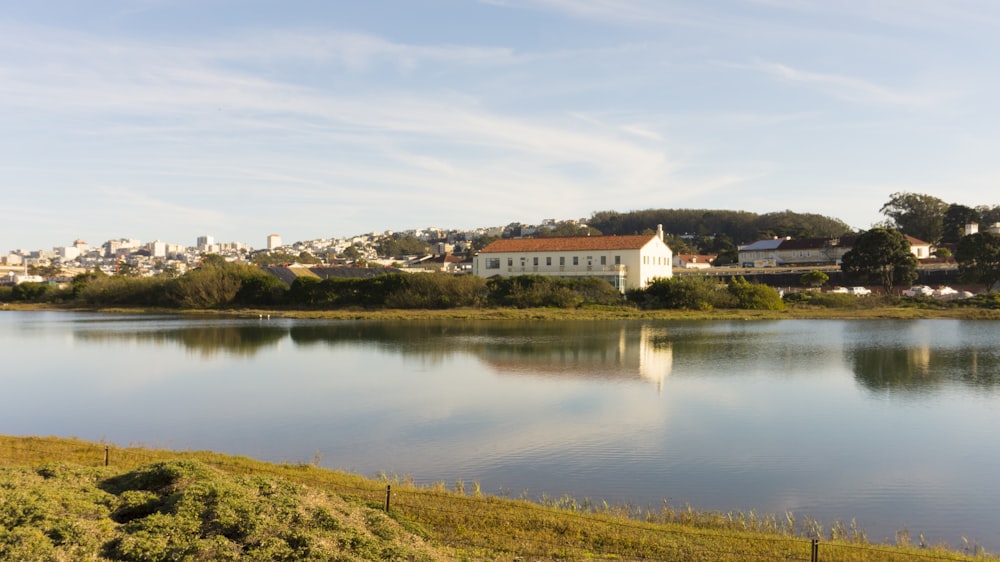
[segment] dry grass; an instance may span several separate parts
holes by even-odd
[[[475,484],[457,483],[451,492],[442,483],[425,489],[394,477],[374,480],[343,472],[324,470],[308,464],[279,465],[214,453],[111,446],[72,439],[0,436],[0,467],[35,467],[63,463],[94,471],[93,482],[109,489],[106,481],[146,481],[136,475],[164,469],[155,463],[188,463],[180,466],[202,476],[202,485],[232,499],[230,510],[272,514],[277,508],[246,500],[247,478],[262,479],[281,489],[283,482],[306,487],[280,501],[291,502],[294,513],[306,513],[309,525],[301,530],[317,551],[332,540],[342,548],[355,547],[344,559],[571,560],[690,560],[695,561],[810,560],[811,541],[802,535],[822,534],[820,561],[963,560],[983,559],[924,545],[899,547],[868,545],[864,532],[849,525],[835,524],[825,533],[816,521],[796,521],[790,514],[780,517],[741,513],[701,513],[664,507],[655,512],[626,506],[593,505],[568,498],[547,499],[542,503],[480,495]],[[270,521],[249,526],[220,517],[218,508],[201,511],[213,515],[212,525],[201,524],[201,529],[221,525],[249,536],[262,533],[281,538],[295,533]],[[231,546],[212,534],[192,544],[208,549]],[[110,521],[102,529],[117,536],[120,544],[145,545],[132,535],[123,539]],[[0,489],[0,518],[14,496]],[[120,508],[121,498],[104,498],[109,513]],[[391,484],[390,511],[384,513],[387,489]],[[105,450],[109,453],[110,467],[103,467]],[[222,477],[205,477],[206,469]],[[909,538],[901,535],[899,542],[907,544]],[[336,522],[326,516],[337,513]]]

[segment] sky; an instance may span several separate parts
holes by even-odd
[[[731,209],[761,213],[785,210],[831,216],[861,230],[885,219],[879,209],[897,192],[923,193],[968,206],[1000,204],[1000,32],[1000,3],[993,0],[306,0],[40,0],[0,4],[0,252],[70,245],[79,238],[95,246],[117,237],[193,245],[201,234],[262,248],[271,232],[288,242],[427,227],[468,228],[590,217],[595,212],[652,209]]]

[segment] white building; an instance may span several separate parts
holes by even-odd
[[[80,249],[76,246],[70,246],[68,247],[55,247],[54,250],[58,258],[62,261],[73,261],[81,255]]]
[[[537,238],[497,240],[483,249],[474,258],[473,273],[481,277],[529,275],[540,275],[564,278],[581,277],[595,277],[604,279],[621,291],[645,288],[653,278],[668,278],[672,276],[672,250],[664,243],[662,227],[658,227],[658,233],[654,235]]]
[[[267,238],[267,250],[274,250],[282,246],[281,239],[280,235],[276,234],[270,234]]]

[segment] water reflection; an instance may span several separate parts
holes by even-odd
[[[939,321],[897,322],[877,323],[863,326],[848,338],[849,344],[845,346],[846,357],[858,381],[870,391],[899,391],[913,395],[928,394],[950,385],[957,384],[987,390],[994,390],[1000,380],[1000,354],[997,349],[996,325],[973,322]]]
[[[288,329],[280,327],[245,325],[228,326],[210,325],[182,328],[129,331],[84,329],[75,331],[74,338],[80,342],[95,344],[126,341],[157,345],[178,344],[187,350],[207,359],[220,354],[253,357],[263,348],[276,345],[288,336]]]
[[[606,330],[585,329],[573,337],[559,337],[552,340],[540,339],[518,335],[511,337],[492,337],[484,340],[472,339],[472,350],[488,365],[499,373],[610,379],[635,378],[655,383],[661,390],[664,379],[671,374],[673,363],[673,344],[666,336],[666,330],[645,325],[620,325]]]
[[[111,321],[97,319],[73,324],[73,338],[79,342],[101,344],[124,341],[153,345],[178,345],[203,358],[223,354],[249,358],[288,339],[299,348],[366,348],[413,358],[435,366],[458,354],[474,356],[498,374],[617,380],[646,380],[659,386],[676,370],[688,376],[738,376],[754,368],[786,376],[813,371],[817,365],[843,360],[866,390],[878,392],[897,390],[912,394],[929,393],[953,383],[992,390],[1000,383],[1000,355],[995,344],[996,326],[970,322],[776,322],[691,322],[687,323],[611,321],[547,322],[513,321],[447,321],[407,322],[207,320],[156,317],[145,322],[134,319]],[[730,363],[740,368],[724,368]]]
[[[300,348],[323,347],[334,349],[344,347],[373,348],[382,352],[417,358],[431,365],[438,364],[456,354],[472,355],[500,374],[647,380],[660,386],[673,368],[673,343],[666,328],[631,322],[554,322],[536,323],[519,321],[503,322],[295,322],[291,323],[243,322],[232,324],[213,322],[192,325],[181,320],[172,324],[159,322],[148,325],[83,323],[76,326],[73,337],[78,341],[88,343],[131,342],[154,345],[176,344],[202,357],[224,354],[249,357],[288,338]]]
[[[956,349],[934,349],[930,347],[909,348],[900,346],[889,347],[875,346],[857,346],[848,351],[849,360],[858,382],[870,390],[876,391],[895,390],[916,393],[928,393],[952,383],[959,383],[984,389],[994,390],[1000,380],[1000,359],[996,352],[967,347]]]
[[[382,471],[412,474],[421,481],[478,480],[491,492],[500,488],[656,505],[663,499],[704,509],[790,512],[824,521],[855,518],[878,540],[905,526],[931,539],[994,538],[1000,462],[994,431],[1000,424],[996,387],[1000,374],[1000,323],[948,321],[775,321],[693,322],[637,321],[463,321],[379,322],[112,316],[0,312],[0,353],[7,359],[0,373],[0,428],[11,434],[77,435],[83,438],[215,450],[281,462],[310,459],[320,450],[326,466],[372,475]]]

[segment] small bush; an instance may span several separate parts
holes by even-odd
[[[738,308],[753,310],[782,310],[786,307],[778,291],[772,287],[766,285],[750,283],[742,277],[736,277],[731,279],[728,285],[728,291],[736,298]]]
[[[785,295],[784,299],[785,303],[817,306],[827,308],[837,308],[844,309],[859,308],[861,305],[861,299],[852,295],[843,293],[834,293],[815,291],[800,291],[802,292],[789,293]]]
[[[562,308],[575,308],[585,304],[612,304],[621,302],[620,293],[604,280],[596,278],[564,279],[534,275],[525,275],[512,277],[490,279],[487,283],[489,291],[488,303],[499,306],[511,306],[517,308],[549,307]]]
[[[630,291],[627,298],[642,308],[653,309],[670,309],[711,310],[715,308],[728,308],[732,306],[733,300],[730,295],[720,290],[720,286],[714,279],[702,276],[682,276],[684,277],[659,278],[652,280],[645,289]]]

